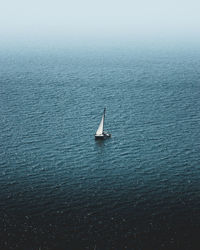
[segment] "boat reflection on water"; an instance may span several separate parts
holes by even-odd
[[[105,145],[105,141],[103,140],[95,140],[97,146],[102,147]]]

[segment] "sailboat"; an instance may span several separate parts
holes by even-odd
[[[106,108],[104,108],[104,110],[102,118],[98,128],[95,135],[95,139],[105,139],[111,137],[111,133],[110,135],[109,133],[104,131],[104,126],[105,116]]]

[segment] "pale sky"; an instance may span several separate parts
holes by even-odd
[[[172,39],[200,39],[200,0],[98,0],[6,0],[0,0],[0,42],[5,43],[11,41],[23,41],[27,42],[32,41],[65,41],[69,43],[87,41],[94,41],[103,42],[115,40],[130,41],[138,41],[147,39],[157,39],[161,40]]]

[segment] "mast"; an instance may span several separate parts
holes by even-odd
[[[103,117],[104,115],[103,124],[103,131],[104,133],[104,128],[105,116],[106,108],[104,108],[104,110]]]

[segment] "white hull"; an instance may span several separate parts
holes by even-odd
[[[111,134],[105,133],[106,134],[96,135],[95,133],[95,139],[104,139],[112,137],[111,136]]]

